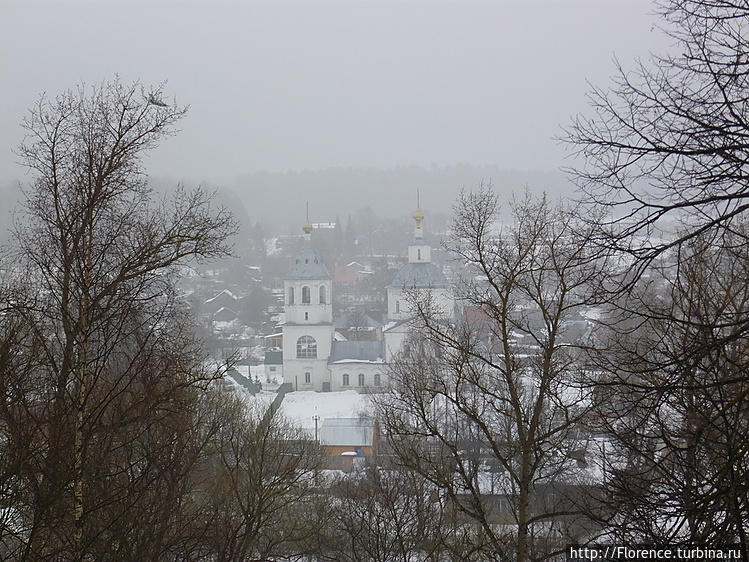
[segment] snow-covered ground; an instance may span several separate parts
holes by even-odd
[[[309,391],[287,392],[281,405],[281,412],[292,424],[314,432],[316,416],[318,419],[318,427],[322,426],[322,420],[329,418],[353,418],[365,415],[371,410],[370,396],[366,394],[361,394],[353,390],[336,392],[319,392]],[[268,406],[276,396],[277,384],[263,383],[263,390],[255,396],[247,395],[248,401]],[[241,366],[235,367],[243,376],[256,380],[265,381],[264,366],[251,366],[253,367]]]
[[[345,391],[320,393],[312,391],[303,391],[287,393],[282,403],[281,410],[286,417],[302,428],[314,430],[315,425],[314,418],[318,417],[319,426],[325,418],[353,418],[366,415],[370,408],[369,395],[361,394],[353,390]]]

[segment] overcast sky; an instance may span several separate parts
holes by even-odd
[[[512,169],[557,169],[565,151],[552,139],[573,114],[586,111],[587,81],[606,86],[613,71],[614,55],[626,66],[653,51],[662,51],[669,43],[659,30],[651,1],[638,0],[540,0],[446,1],[442,0],[168,1],[0,1],[0,179],[20,178],[23,173],[11,151],[22,139],[19,121],[42,92],[54,95],[82,83],[97,83],[118,73],[125,82],[139,80],[147,85],[167,80],[167,92],[191,107],[178,135],[150,155],[146,171],[160,177],[218,182],[261,170],[278,171],[351,167],[442,166],[464,163]]]

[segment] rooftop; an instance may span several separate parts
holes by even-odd
[[[384,357],[383,341],[334,341],[332,345],[329,363],[337,363],[349,361],[382,362]]]
[[[444,288],[448,287],[448,281],[438,266],[430,262],[423,263],[409,263],[404,265],[398,272],[389,286],[391,288],[401,289],[416,288]]]
[[[286,274],[285,279],[292,280],[321,279],[331,279],[331,276],[327,268],[314,249],[307,244],[299,253],[295,259],[288,273]]]

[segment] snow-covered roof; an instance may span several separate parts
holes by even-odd
[[[237,312],[227,307],[221,307],[214,313],[213,317],[215,318],[218,316],[231,317],[235,317],[237,316]]]
[[[397,320],[393,320],[386,323],[383,328],[383,332],[386,332],[397,327],[413,322],[415,317],[411,315],[411,317],[403,319]]]
[[[232,299],[233,300],[237,300],[237,298],[232,292],[227,289],[224,289],[214,297],[207,300],[204,302],[207,304],[214,302],[217,299],[223,295],[228,297]]]

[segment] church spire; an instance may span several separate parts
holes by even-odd
[[[425,217],[420,205],[420,194],[417,188],[417,208],[413,215],[413,219],[415,220],[414,239],[410,242],[408,251],[409,255],[409,263],[429,263],[431,260],[429,245],[424,240],[422,223]]]
[[[309,201],[306,204],[306,221],[302,228],[305,234],[305,238],[308,242],[311,238],[311,232],[313,227],[309,219]]]
[[[415,229],[414,233],[416,239],[423,239],[423,231],[421,223],[424,221],[425,216],[420,207],[420,197],[419,190],[417,187],[417,208],[414,213],[413,217],[415,221]]]

